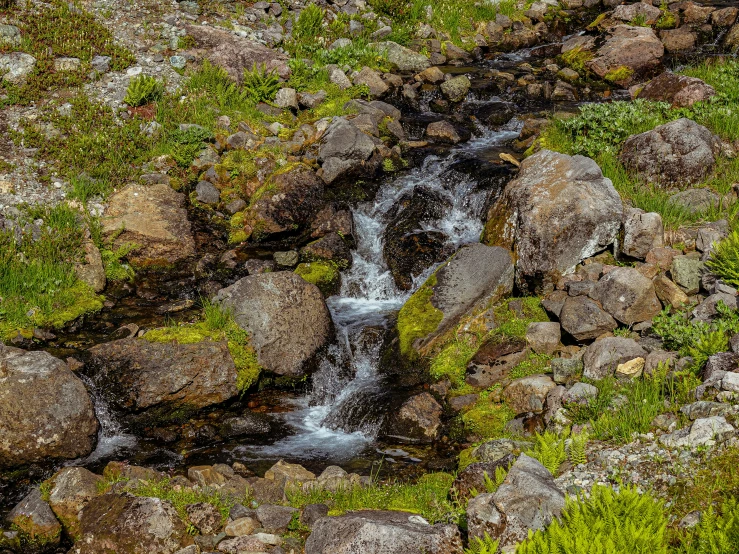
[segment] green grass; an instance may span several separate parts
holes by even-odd
[[[450,488],[455,476],[444,473],[428,473],[414,483],[391,482],[387,483],[373,482],[370,486],[341,489],[336,492],[332,492],[321,489],[313,489],[308,492],[297,490],[287,491],[288,502],[292,507],[301,508],[309,504],[322,503],[329,505],[329,515],[340,515],[346,512],[367,509],[406,511],[420,515],[432,524],[442,521],[459,521],[464,508],[450,498]]]

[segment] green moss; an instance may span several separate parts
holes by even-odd
[[[617,83],[626,81],[632,77],[634,73],[634,70],[625,66],[620,66],[620,67],[613,69],[609,71],[605,74],[604,79],[611,82]]]
[[[561,58],[564,63],[575,70],[581,72],[586,70],[586,63],[593,58],[593,53],[583,49],[581,47],[577,47],[562,54]]]
[[[460,452],[458,458],[458,472],[460,472],[473,463],[480,461],[478,458],[473,455],[476,448],[475,446],[464,449]]]
[[[295,273],[308,282],[317,286],[326,297],[330,296],[338,293],[340,286],[340,273],[337,266],[333,262],[317,261],[318,262],[303,263],[299,264],[295,270]]]
[[[553,356],[551,356],[544,354],[540,354],[529,352],[526,358],[511,370],[508,376],[511,380],[538,374],[545,373]]]
[[[469,433],[473,435],[479,440],[499,438],[507,435],[505,428],[506,425],[515,415],[511,409],[504,403],[498,403],[492,402],[489,398],[489,393],[482,392],[478,401],[472,408],[460,416],[465,429]]]
[[[477,350],[477,344],[469,340],[459,339],[455,339],[443,347],[439,353],[432,358],[430,365],[430,375],[434,380],[439,381],[445,379],[449,379],[452,384],[452,389],[457,390],[463,388],[465,384],[464,380],[467,366]]]
[[[532,296],[533,297],[511,298],[504,301],[495,308],[495,321],[498,326],[493,333],[511,337],[525,337],[528,325],[533,322],[546,322],[550,320],[541,304],[541,298]]]
[[[416,359],[418,354],[414,347],[414,342],[418,339],[426,337],[437,329],[443,318],[443,313],[432,305],[433,288],[436,284],[436,275],[432,275],[427,280],[408,300],[398,313],[397,327],[401,354],[408,359]]]

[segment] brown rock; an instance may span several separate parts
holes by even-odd
[[[77,467],[63,468],[53,476],[48,482],[51,486],[48,502],[55,515],[63,525],[64,529],[70,537],[77,539],[80,535],[79,519],[81,511],[92,498],[99,495],[98,485],[102,482],[103,478],[83,468]]]
[[[619,25],[610,30],[611,35],[596,53],[595,58],[588,63],[588,67],[600,77],[613,79],[622,86],[627,86],[652,73],[661,67],[665,47],[650,28]],[[613,77],[619,72],[624,73],[622,78]]]
[[[697,39],[696,34],[691,31],[686,27],[681,27],[677,29],[665,30],[660,31],[659,35],[666,51],[670,53],[683,52],[691,50],[695,47]]]
[[[639,94],[639,98],[651,100],[668,102],[677,107],[688,107],[697,102],[705,101],[715,95],[715,90],[700,79],[679,75],[666,71],[648,83]]]
[[[665,305],[669,305],[675,307],[679,307],[689,302],[688,296],[671,280],[664,274],[661,274],[653,280],[656,293],[660,301]]]
[[[495,338],[483,343],[467,366],[465,382],[475,387],[486,388],[507,378],[508,372],[525,359],[527,354],[526,341],[514,338]]]
[[[534,375],[514,380],[504,389],[503,394],[509,407],[517,414],[529,412],[539,413],[543,411],[545,402],[548,392],[557,386],[551,378],[545,375]]]

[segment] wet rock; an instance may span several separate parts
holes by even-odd
[[[443,95],[451,102],[460,102],[466,97],[471,85],[470,81],[465,75],[459,75],[461,76],[454,77],[444,82],[440,85],[440,89]]]
[[[364,552],[376,554],[406,554],[410,552],[420,551],[430,554],[463,554],[463,548],[457,525],[429,525],[416,515],[403,512],[365,510],[337,517],[328,517],[320,519],[314,525],[312,534],[308,538],[305,545],[305,554],[354,554],[358,552]]]
[[[340,268],[344,269],[350,267],[352,263],[352,254],[344,239],[336,232],[330,232],[323,237],[303,247],[300,252],[300,259],[307,262],[320,261],[329,261],[333,262]]]
[[[551,355],[559,345],[561,337],[560,327],[559,323],[553,322],[533,322],[527,328],[526,335],[526,339],[534,352],[538,353]]]
[[[126,256],[132,263],[140,266],[169,265],[195,254],[195,245],[185,206],[185,196],[174,191],[168,184],[145,185],[131,184],[109,198],[108,208],[101,221],[103,233],[107,240],[112,240],[114,248],[120,248],[132,244],[138,245]]]
[[[633,268],[629,267],[620,267],[610,271],[599,280],[591,293],[591,297],[602,305],[603,309],[619,321],[627,325],[649,320],[656,316],[661,310],[662,306],[656,294],[652,281]]]
[[[319,161],[323,162],[323,180],[328,184],[345,175],[362,169],[367,161],[376,149],[374,141],[353,124],[345,119],[337,118],[326,131],[318,155]]]
[[[404,72],[415,72],[422,71],[430,66],[430,60],[424,55],[391,41],[375,43],[372,45],[380,51],[385,53],[387,60],[397,71]]]
[[[257,508],[256,512],[257,518],[262,525],[263,529],[270,533],[281,533],[286,531],[294,514],[298,514],[298,510],[292,507],[263,504]]]
[[[82,511],[80,522],[81,537],[68,554],[99,554],[106,551],[127,552],[134,554],[146,554],[154,552],[165,554],[172,554],[183,548],[192,544],[193,540],[171,503],[156,498],[136,497],[126,495],[106,494],[92,499]]]
[[[436,439],[441,425],[442,408],[430,393],[424,392],[410,398],[402,404],[397,413],[392,415],[386,431],[388,435],[412,442],[429,443]]]
[[[287,233],[299,233],[309,225],[315,215],[323,206],[324,183],[309,167],[300,164],[288,171],[275,175],[269,181],[266,192],[259,197],[245,213],[246,228],[253,239],[259,240]]]
[[[0,54],[0,74],[3,80],[13,85],[19,86],[24,84],[29,76],[34,70],[37,60],[32,56],[28,54],[19,52],[14,52],[7,54]]]
[[[618,324],[610,314],[603,310],[600,304],[584,295],[575,297],[566,297],[559,316],[562,329],[568,333],[577,341],[585,341],[594,339],[605,333],[610,332],[617,328]]]
[[[513,380],[504,390],[503,396],[509,406],[515,414],[519,414],[529,412],[539,413],[543,411],[546,397],[550,390],[557,386],[547,375],[533,375]]]
[[[551,474],[543,465],[533,458],[522,454],[512,466],[504,482],[493,495],[492,501],[497,509],[504,514],[506,523],[505,530],[501,536],[501,544],[505,545],[522,541],[528,536],[529,530],[537,530],[545,528],[554,517],[559,517],[565,505],[564,493],[558,489]]]
[[[320,210],[315,216],[311,224],[311,238],[319,238],[335,232],[351,243],[354,241],[354,224],[352,214],[350,210],[342,208],[334,204],[329,204]]]
[[[500,338],[496,337],[482,344],[469,363],[466,370],[465,383],[480,388],[487,388],[506,379],[510,371],[526,358],[527,354],[526,341],[513,338]]]
[[[93,378],[115,408],[135,415],[137,420],[161,419],[169,417],[181,417],[182,411],[195,410],[223,402],[237,395],[237,371],[226,342],[205,341],[192,344],[179,344],[175,342],[151,342],[144,338],[128,338],[97,345],[89,350],[91,367],[96,368]]]
[[[618,365],[636,358],[645,358],[648,354],[637,342],[632,339],[620,337],[607,337],[593,343],[587,349],[583,357],[584,369],[584,377],[595,380],[599,380],[613,375]]]
[[[610,180],[603,177],[601,170],[593,160],[582,156],[569,156],[546,150],[542,150],[524,160],[517,178],[507,186],[501,199],[490,208],[483,236],[485,242],[513,249],[516,257],[516,280],[523,290],[540,290],[553,287],[562,275],[573,270],[579,262],[605,248],[614,241],[621,225],[622,203]]]
[[[23,550],[24,554],[34,554],[55,546],[59,545],[62,527],[49,506],[43,499],[38,488],[33,488],[10,512],[5,518],[7,522],[16,528],[22,541],[27,549]]]
[[[91,499],[99,495],[99,485],[104,479],[83,468],[77,467],[69,467],[59,471],[47,482],[51,487],[49,494],[48,502],[55,515],[63,525],[65,531],[70,537],[78,538],[80,534],[79,519],[81,511]]]
[[[330,340],[331,318],[320,290],[291,272],[276,272],[245,277],[217,294],[215,300],[233,311],[236,323],[249,333],[251,344],[255,348],[260,365],[267,370],[280,375],[299,377],[308,369],[306,363]]]
[[[624,235],[622,247],[622,251],[627,255],[639,259],[645,259],[649,251],[664,246],[664,228],[661,216],[654,212],[646,213],[641,210],[633,208],[628,208],[625,214],[624,227]]]
[[[271,427],[267,418],[261,414],[251,413],[248,412],[237,416],[230,417],[223,420],[220,432],[224,437],[228,438],[252,435],[264,435],[270,432]]]
[[[452,124],[445,120],[442,120],[430,123],[426,128],[425,135],[429,138],[436,141],[452,144],[456,144],[462,140],[456,129]]]
[[[661,67],[664,47],[652,29],[647,27],[637,27],[625,25],[618,25],[609,30],[610,36],[597,51],[594,58],[586,65],[599,76],[613,81],[622,86],[627,86],[652,73]]]
[[[700,182],[713,172],[716,156],[719,150],[719,140],[706,128],[685,117],[657,127],[650,131],[629,137],[623,145],[620,158],[626,167],[650,182],[664,186],[691,184]]]
[[[255,65],[265,67],[267,71],[275,71],[280,77],[285,78],[289,77],[290,71],[287,65],[287,56],[256,41],[239,38],[231,33],[213,26],[191,25],[186,27],[187,35],[194,39],[196,47],[193,53],[196,57],[207,59],[214,65],[222,67],[228,72],[232,79],[241,82],[245,70],[251,71]]]
[[[83,383],[69,368],[66,363],[42,351],[27,352],[18,348],[5,347],[0,344],[0,447],[0,467],[5,468],[58,459],[71,459],[87,455],[92,451],[97,437],[98,425],[92,403]]]

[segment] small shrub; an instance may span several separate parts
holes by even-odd
[[[243,77],[243,88],[251,100],[256,103],[270,101],[273,99],[280,87],[280,80],[275,70],[267,71],[265,63],[260,68],[255,63],[251,71],[245,69]]]
[[[309,3],[300,13],[295,23],[292,33],[293,40],[298,42],[307,41],[314,41],[320,35],[324,16],[324,11],[314,3]]]
[[[638,14],[630,21],[630,25],[635,26],[643,27],[647,27],[647,20],[645,15],[643,14]]]
[[[706,264],[708,268],[720,278],[731,285],[739,286],[739,231],[735,230],[725,239],[715,245],[710,257]]]
[[[547,529],[529,534],[529,538],[518,547],[517,554],[591,554],[597,552],[607,554],[636,553],[667,554],[666,535],[667,521],[662,504],[647,493],[642,494],[634,487],[624,487],[617,493],[609,487],[596,485],[592,489],[590,498],[568,499],[560,520],[555,519]]]
[[[164,87],[163,83],[154,77],[142,74],[131,79],[124,100],[125,103],[132,107],[138,107],[161,99],[164,94]]]

